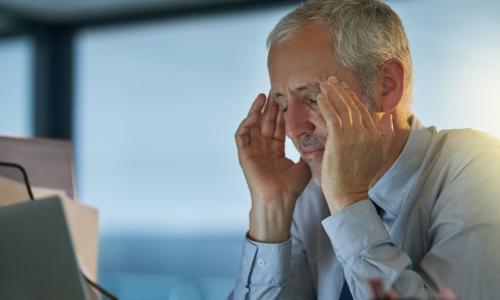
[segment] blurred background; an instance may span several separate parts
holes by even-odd
[[[297,5],[299,1],[137,0],[0,0],[0,135],[52,137],[72,140],[75,148],[78,200],[100,209],[100,241],[99,282],[123,299],[224,299],[231,289],[238,269],[242,242],[245,236],[250,199],[238,164],[233,134],[256,94],[269,89],[266,61],[265,39],[278,20]],[[471,127],[500,137],[500,55],[500,2],[495,0],[393,0],[387,1],[401,17],[408,33],[415,67],[414,112],[425,125],[436,125],[439,129]],[[297,154],[288,144],[287,153],[296,160]]]

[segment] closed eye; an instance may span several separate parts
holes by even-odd
[[[307,102],[310,104],[317,104],[317,102],[316,97],[321,93],[315,93],[311,94],[307,99]]]
[[[286,100],[281,97],[276,99],[275,100],[275,101],[278,105],[282,112],[286,112],[287,110],[287,105]]]

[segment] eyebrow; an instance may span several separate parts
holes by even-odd
[[[320,93],[319,82],[309,82],[305,84],[294,89],[293,92],[297,93],[305,91],[313,92],[314,93]],[[285,95],[279,92],[275,92],[277,93],[274,93],[273,98],[274,101],[277,101],[277,98],[284,97]]]

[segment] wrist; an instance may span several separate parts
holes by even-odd
[[[287,242],[290,238],[290,233],[282,234],[279,235],[266,233],[267,234],[260,234],[260,236],[258,232],[255,236],[252,232],[251,228],[248,233],[247,238],[255,242],[270,244],[279,244]]]
[[[366,192],[361,192],[359,193],[350,193],[341,195],[337,195],[329,196],[325,195],[326,200],[331,214],[333,214],[357,202],[368,199],[368,193]]]
[[[248,235],[251,240],[264,243],[279,243],[286,242],[290,237],[290,233],[292,217],[282,211],[264,210],[252,207],[249,217],[249,230]]]

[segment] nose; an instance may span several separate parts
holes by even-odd
[[[292,101],[294,100],[288,102],[287,111],[285,115],[286,132],[289,138],[296,140],[304,134],[313,132],[315,128],[314,124],[310,121],[310,115],[308,109],[304,103],[299,101]]]

